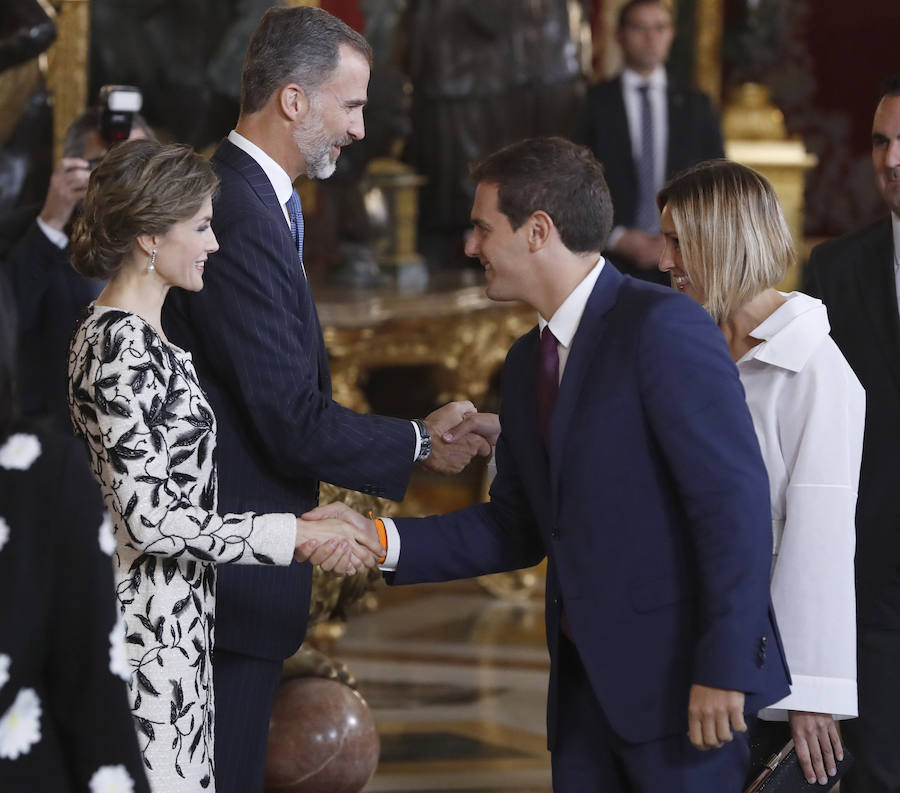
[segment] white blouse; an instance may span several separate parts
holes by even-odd
[[[855,584],[854,580],[855,514],[865,415],[865,397],[863,388],[830,336],[826,309],[820,300],[795,292],[785,296],[788,300],[750,334],[762,340],[737,363],[769,478],[773,533],[772,598],[792,679],[791,694],[758,714],[766,720],[785,720],[789,709],[833,714],[837,719],[857,716]]]

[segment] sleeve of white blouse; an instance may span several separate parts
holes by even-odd
[[[295,516],[288,514],[216,514],[216,476],[211,456],[214,445],[214,422],[198,384],[189,381],[184,370],[177,366],[172,353],[149,327],[128,315],[105,325],[99,321],[87,335],[81,350],[72,350],[79,357],[72,392],[73,420],[88,440],[95,475],[99,480],[116,529],[119,542],[140,552],[163,556],[182,556],[208,562],[233,563],[289,564],[293,557],[296,533]]]
[[[763,719],[785,719],[789,710],[829,713],[840,719],[857,716],[855,583],[854,579],[855,513],[865,414],[865,396],[861,385],[835,345],[827,338],[800,372],[788,374],[776,405],[779,439],[788,477],[785,498],[785,526],[773,569],[772,598],[793,682],[790,696],[759,713]]]

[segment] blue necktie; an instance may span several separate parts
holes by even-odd
[[[291,234],[298,252],[301,265],[303,268],[303,247],[304,225],[301,203],[297,190],[293,190],[290,199],[285,203],[290,221]]]
[[[641,152],[637,164],[638,188],[638,202],[635,226],[648,233],[655,234],[659,232],[659,219],[656,203],[657,186],[654,148],[654,126],[649,94],[649,83],[638,86],[640,99]]]

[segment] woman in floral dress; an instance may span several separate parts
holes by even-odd
[[[133,710],[144,764],[154,792],[214,790],[213,701],[211,654],[213,645],[216,563],[289,564],[295,556],[347,574],[374,563],[379,544],[338,521],[320,528],[289,514],[218,514],[215,454],[216,421],[193,368],[191,354],[168,343],[160,323],[162,304],[170,286],[199,291],[207,255],[219,248],[210,226],[216,178],[205,161],[188,148],[141,140],[117,145],[91,175],[82,217],[73,238],[73,265],[85,276],[108,278],[110,283],[79,319],[69,350],[69,404],[75,429],[87,444],[92,470],[101,486],[114,531],[116,595],[123,615]]]
[[[15,416],[14,398],[16,333],[9,296],[0,277],[0,790],[4,793],[145,793],[149,791],[131,719],[125,681],[129,677],[121,620],[114,601],[112,572],[109,563],[111,528],[103,516],[102,503],[76,440],[51,433]]]

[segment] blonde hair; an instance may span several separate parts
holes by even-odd
[[[91,278],[110,279],[118,272],[141,234],[166,234],[174,224],[196,214],[206,199],[213,195],[218,185],[218,179],[205,159],[185,145],[164,145],[154,140],[136,139],[117,144],[104,157],[91,174],[83,204],[83,215],[76,223],[72,238],[72,266],[81,274]]]
[[[657,195],[659,211],[668,206],[677,233],[685,270],[705,295],[704,307],[716,322],[721,322],[749,300],[782,281],[795,258],[792,238],[775,192],[768,180],[751,168],[726,160],[710,160],[694,167],[673,178]]]

